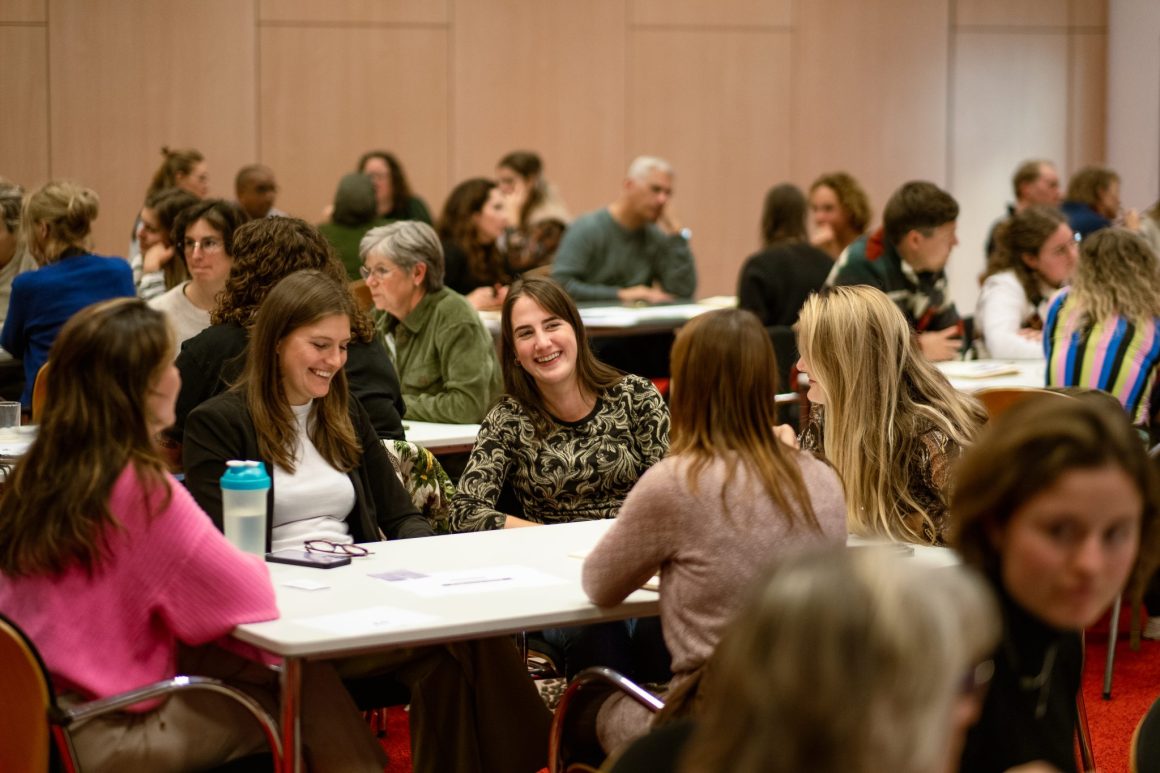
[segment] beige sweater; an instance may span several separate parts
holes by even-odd
[[[593,602],[602,606],[616,605],[660,569],[660,614],[665,640],[672,657],[673,689],[708,659],[751,582],[773,559],[804,548],[846,542],[846,516],[841,484],[832,467],[801,451],[796,455],[821,531],[802,524],[791,527],[786,516],[745,467],[739,467],[725,494],[727,513],[721,504],[727,466],[719,458],[698,475],[695,494],[689,487],[686,475],[689,461],[678,456],[666,458],[649,469],[630,492],[611,528],[583,564],[583,588]],[[633,701],[612,699],[602,708],[597,725],[604,748],[611,752],[647,730],[649,715]]]

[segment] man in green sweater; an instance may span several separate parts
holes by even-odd
[[[578,301],[607,301],[661,303],[692,296],[696,288],[696,274],[693,256],[688,244],[691,232],[679,223],[668,204],[673,192],[673,169],[665,160],[643,155],[634,160],[630,166],[619,197],[607,207],[581,216],[566,231],[556,256],[552,275]]]

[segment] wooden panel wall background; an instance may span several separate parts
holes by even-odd
[[[804,186],[825,170],[847,169],[863,180],[878,214],[892,189],[918,176],[948,187],[961,203],[960,246],[950,262],[954,292],[966,311],[973,307],[984,232],[1009,199],[1009,174],[1025,156],[1052,157],[1065,175],[1082,164],[1104,160],[1108,0],[546,0],[205,0],[196,4],[170,0],[7,0],[0,9],[0,172],[32,188],[52,177],[74,177],[99,190],[103,205],[95,234],[98,250],[119,255],[162,145],[199,147],[208,157],[212,195],[232,196],[232,177],[240,165],[259,160],[274,167],[282,187],[279,206],[314,222],[362,151],[380,146],[398,153],[416,189],[436,212],[450,188],[464,177],[493,174],[495,161],[512,148],[536,149],[570,207],[576,214],[604,205],[616,195],[627,161],[641,153],[665,154],[678,170],[675,209],[693,231],[703,296],[733,292],[739,264],[756,248],[760,201],[767,187],[788,180]]]

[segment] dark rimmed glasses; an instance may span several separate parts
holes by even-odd
[[[309,552],[314,552],[332,554],[341,554],[356,557],[361,557],[369,555],[373,552],[360,545],[343,543],[335,543],[328,540],[309,540],[304,543],[305,549]]]

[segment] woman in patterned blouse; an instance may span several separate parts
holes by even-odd
[[[808,299],[799,317],[799,370],[809,376],[810,421],[800,440],[802,448],[822,453],[842,477],[847,502],[847,525],[850,532],[924,544],[945,543],[950,465],[972,441],[986,417],[978,401],[954,389],[940,372],[922,355],[910,326],[897,306],[880,290],[866,286],[842,286]]]
[[[624,374],[596,360],[590,350],[576,305],[556,282],[542,278],[528,278],[514,284],[504,302],[502,317],[501,365],[506,392],[485,417],[453,502],[450,519],[453,531],[487,530],[615,517],[626,495],[643,473],[668,453],[669,413],[656,389],[646,379]],[[624,653],[624,631],[636,628],[634,621],[583,627],[586,633],[606,635],[615,630],[614,640],[593,645],[594,657],[572,656],[574,638],[563,644],[568,675],[595,662],[634,673],[633,665],[608,653]],[[665,669],[668,657],[662,646],[656,656]]]

